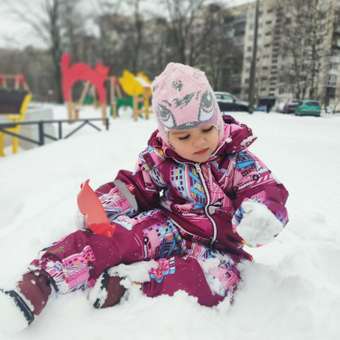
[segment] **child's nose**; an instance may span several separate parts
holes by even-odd
[[[200,136],[196,138],[194,142],[194,146],[197,147],[202,147],[206,146],[207,142],[207,138],[206,140],[205,136]]]

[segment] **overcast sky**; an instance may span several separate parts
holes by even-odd
[[[0,47],[24,48],[25,46],[32,45],[38,47],[46,47],[43,43],[32,31],[31,27],[19,20],[13,12],[14,11],[9,11],[6,2],[10,2],[12,6],[16,6],[19,8],[25,8],[28,6],[26,0],[0,0]],[[29,4],[29,8],[31,8],[31,15],[34,16],[39,6],[44,0],[30,0]],[[255,0],[223,0],[223,2],[227,2],[234,5],[247,2],[253,1]],[[88,11],[90,2],[85,0],[84,1],[84,12]],[[157,0],[148,0],[152,6],[157,6]],[[92,0],[93,4],[96,0]]]

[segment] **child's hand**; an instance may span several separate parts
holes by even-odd
[[[242,203],[238,213],[239,224],[235,226],[235,230],[244,241],[245,244],[251,247],[255,247],[263,245],[273,240],[283,229],[283,225],[275,216],[264,204],[251,200],[247,200]]]

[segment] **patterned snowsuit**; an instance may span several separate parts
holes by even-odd
[[[137,261],[153,259],[158,260],[158,267],[149,271],[150,281],[144,283],[142,289],[147,296],[156,296],[162,294],[171,294],[181,289],[198,298],[198,302],[205,305],[215,305],[226,297],[231,297],[240,279],[240,274],[236,265],[243,259],[251,260],[251,256],[243,249],[243,241],[236,230],[242,216],[239,212],[241,203],[248,198],[264,204],[285,225],[288,219],[285,204],[288,194],[284,186],[276,181],[267,167],[246,148],[254,141],[250,128],[238,123],[232,117],[225,117],[225,133],[223,141],[207,163],[196,164],[181,158],[170,148],[165,145],[155,131],[152,135],[145,150],[140,154],[135,172],[121,170],[114,181],[101,186],[96,192],[111,222],[116,228],[112,238],[94,234],[87,230],[78,230],[45,250],[41,258],[34,260],[32,264],[43,269],[54,279],[55,287],[61,294],[81,288],[91,287],[100,274],[105,270],[121,263],[129,264]]]

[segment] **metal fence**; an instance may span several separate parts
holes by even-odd
[[[56,120],[46,120],[32,121],[12,122],[0,123],[0,132],[26,141],[40,146],[44,145],[47,139],[55,141],[69,138],[81,129],[86,126],[90,126],[99,132],[103,130],[93,123],[94,122],[99,121],[103,123],[106,130],[109,130],[109,119],[107,118],[104,119],[100,118],[89,118],[87,119],[79,119],[72,121],[66,119]],[[13,128],[19,125],[21,126],[26,125],[36,125],[38,128],[38,140],[25,136],[21,134],[10,131],[7,129]],[[53,136],[45,132],[46,131],[45,126],[48,124],[57,124],[57,136]],[[64,135],[63,127],[67,124],[75,124],[77,123],[81,123],[70,131],[69,131]]]

